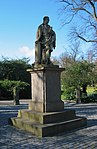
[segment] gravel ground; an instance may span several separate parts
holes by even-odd
[[[29,106],[28,105],[24,103],[18,106],[9,105],[11,104],[9,103],[7,104],[0,104],[0,149],[97,149],[97,104],[79,104],[69,103],[65,103],[65,108],[75,109],[78,116],[83,116],[87,117],[88,122],[86,127],[72,131],[68,133],[64,133],[56,136],[50,137],[38,138],[31,134],[8,125],[8,120],[10,117],[14,117],[17,116],[17,113],[19,109],[25,109]]]

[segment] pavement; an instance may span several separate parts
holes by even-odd
[[[74,130],[67,133],[63,133],[59,135],[51,137],[49,137],[39,138],[29,133],[22,130],[20,130],[8,124],[8,120],[10,117],[14,117],[17,116],[17,113],[19,109],[25,109],[28,107],[28,103],[24,102],[24,104],[22,101],[21,105],[18,106],[10,105],[10,103],[7,104],[7,103],[4,104],[0,103],[0,149],[97,149],[97,104],[84,104],[66,103],[64,104],[64,108],[69,109],[75,109],[77,115],[80,116],[85,116],[87,119],[87,127],[82,127],[84,128]]]

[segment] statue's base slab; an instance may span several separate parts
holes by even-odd
[[[87,122],[86,118],[82,117],[77,117],[75,114],[75,110],[66,110],[59,112],[43,113],[37,112],[30,110],[26,109],[28,110],[20,110],[18,113],[18,117],[10,119],[10,124],[16,127],[26,131],[30,132],[35,135],[39,137],[53,136],[58,134],[72,130],[85,126],[87,123]]]
[[[29,109],[32,110],[39,112],[54,112],[58,111],[56,112],[61,111],[64,109],[64,105],[63,101],[59,100],[61,101],[56,102],[52,102],[48,103],[50,102],[44,102],[46,103],[42,102],[32,101],[29,103]]]

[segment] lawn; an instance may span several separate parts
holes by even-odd
[[[90,95],[96,93],[97,93],[97,87],[92,87],[88,86],[87,89],[87,94]]]
[[[88,95],[97,94],[97,87],[93,87],[89,86],[87,88],[87,93]],[[65,95],[61,95],[61,99],[64,100],[66,98]]]

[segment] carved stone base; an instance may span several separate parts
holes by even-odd
[[[64,108],[64,103],[62,101],[58,102],[49,102],[51,103],[47,102],[46,103],[40,102],[35,102],[31,101],[29,105],[29,109],[34,111],[41,112],[51,112],[62,111]]]
[[[11,125],[27,131],[30,132],[35,135],[41,137],[48,136],[52,136],[61,133],[65,132],[78,128],[85,126],[87,122],[86,118],[77,117],[74,110],[64,110],[64,104],[62,100],[61,102],[61,92],[60,77],[61,73],[64,69],[56,67],[42,67],[38,68],[34,68],[28,71],[31,73],[32,97],[32,100],[29,105],[29,109],[25,110],[20,110],[18,113],[18,117],[16,118],[11,118],[10,121]]]
[[[43,113],[37,112],[30,110],[21,110],[18,112],[18,116],[20,117],[15,118],[11,118],[10,120],[10,124],[14,126],[23,130],[25,130],[32,133],[33,134],[39,137],[53,136],[58,134],[72,130],[85,126],[87,123],[86,118],[78,117],[75,115],[75,111],[73,110],[66,110],[59,112]]]
[[[61,73],[64,69],[63,68],[59,68],[58,66],[53,67],[49,66],[51,67],[41,67],[35,68],[31,70],[28,71],[31,73],[31,77],[32,93],[32,102],[30,103],[30,107],[28,107],[32,110],[43,112],[47,112],[62,111],[64,108],[64,104],[62,100],[61,102],[61,92],[60,77]]]

